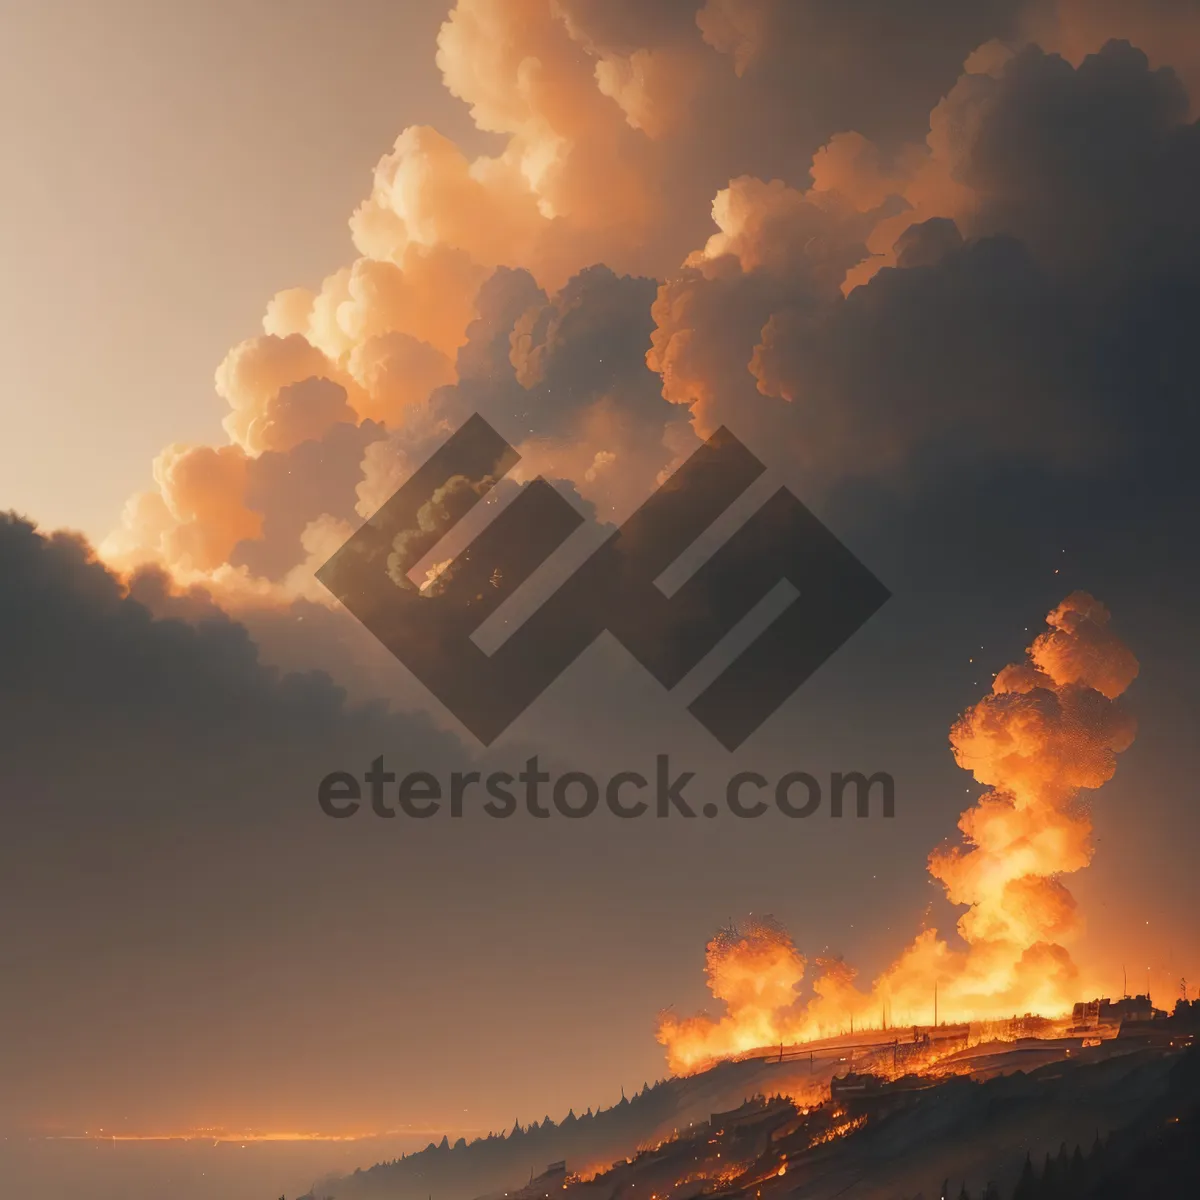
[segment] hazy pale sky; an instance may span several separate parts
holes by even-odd
[[[231,345],[256,331],[267,299],[283,286],[314,285],[349,258],[348,217],[370,188],[370,171],[406,124],[430,122],[456,138],[480,144],[465,107],[444,90],[434,59],[436,33],[449,7],[447,0],[347,0],[334,6],[314,0],[220,0],[191,6],[142,0],[15,2],[0,6],[0,137],[5,159],[0,247],[6,283],[0,291],[0,344],[8,372],[0,405],[0,471],[6,503],[50,526],[67,525],[100,537],[115,523],[127,494],[149,483],[150,462],[172,441],[218,441],[224,406],[213,391],[213,373]]]

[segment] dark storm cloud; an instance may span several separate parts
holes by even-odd
[[[498,842],[494,822],[331,821],[317,808],[317,782],[331,770],[363,774],[378,755],[397,776],[422,769],[443,778],[468,764],[462,744],[423,718],[388,714],[381,705],[356,706],[321,672],[283,674],[266,666],[243,625],[212,613],[200,593],[168,598],[161,575],[148,571],[134,581],[133,592],[174,618],[158,619],[70,534],[45,534],[11,513],[0,521],[0,866],[6,918],[0,929],[0,1021],[10,1033],[0,1051],[0,1125],[49,1121],[83,1129],[98,1107],[129,1120],[132,1131],[185,1127],[216,1114],[291,1122],[313,1077],[341,1080],[323,1122],[372,1120],[386,1102],[380,1093],[364,1104],[376,1076],[416,1070],[427,1089],[445,1075],[445,1054],[428,1035],[430,1012],[455,1007],[466,1023],[479,980],[472,975],[480,950],[442,965],[444,987],[426,1006],[409,964],[437,962],[454,939],[486,936],[502,946],[508,919],[500,905],[515,861],[530,887],[548,887],[561,873],[537,836]],[[496,1036],[521,1018],[516,1007],[497,1020]]]
[[[1005,237],[985,238],[954,250],[946,225],[907,234],[906,257],[924,265],[887,269],[818,316],[789,309],[773,316],[764,329],[754,363],[761,387],[794,406],[779,415],[811,446],[847,476],[937,474],[939,460],[1090,463],[1111,447],[1115,432],[1098,399],[1095,332],[1082,328],[1070,296],[1052,282],[1019,241]]]
[[[41,533],[25,520],[9,513],[0,523],[0,656],[6,767],[34,769],[39,754],[50,756],[108,738],[114,749],[160,754],[147,741],[161,742],[203,757],[213,752],[232,765],[251,757],[301,752],[311,736],[424,744],[436,755],[453,754],[456,743],[420,719],[389,717],[381,707],[351,708],[343,691],[321,672],[282,673],[262,663],[245,626],[224,616],[211,617],[201,595],[167,601],[161,594],[161,578],[152,572],[135,581],[131,595],[77,536]],[[142,592],[148,602],[194,619],[158,618],[135,596]],[[64,798],[81,809],[89,804],[87,795]],[[29,810],[19,805],[8,815],[22,820]],[[187,759],[181,757],[177,770],[187,772]]]
[[[656,477],[683,449],[695,448],[684,414],[661,397],[661,380],[645,363],[653,328],[651,305],[657,286],[654,280],[617,275],[601,264],[577,273],[556,293],[548,297],[525,271],[500,268],[482,285],[477,315],[458,354],[459,382],[436,389],[420,414],[367,454],[358,512],[366,516],[376,512],[401,481],[431,455],[448,435],[475,414],[481,415],[521,452],[524,478],[540,474],[579,502],[582,511],[628,508],[653,490]]]
[[[1190,103],[1181,81],[1170,67],[1151,70],[1142,50],[1113,41],[1076,67],[1031,46],[1009,63],[1001,79],[983,85],[993,93],[972,105],[978,128],[959,165],[959,179],[980,197],[975,230],[1010,234],[1025,241],[1040,260],[1095,274],[1109,268],[1122,274],[1193,270],[1200,257],[1200,126],[1185,123]]]
[[[911,227],[899,237],[897,262],[848,294],[802,286],[813,270],[773,261],[779,239],[752,230],[720,255],[665,285],[657,302],[656,359],[671,397],[690,406],[707,428],[723,421],[753,444],[784,446],[791,461],[803,463],[817,487],[849,478],[929,480],[966,462],[1026,462],[1103,470],[1113,457],[1169,452],[1196,429],[1191,393],[1198,363],[1189,330],[1200,312],[1200,128],[1185,122],[1186,97],[1171,71],[1151,70],[1140,52],[1115,42],[1076,68],[1033,47],[1010,61],[1000,79],[969,75],[945,102],[945,115],[955,131],[949,167],[957,182],[973,189],[958,226],[944,216]],[[812,204],[796,195],[783,219],[810,223]]]
[[[1170,65],[1184,79],[1194,104],[1200,93],[1200,9],[1194,0],[1030,0],[1024,7],[1021,22],[1022,33],[1049,51],[1059,52],[1075,63],[1087,53],[1097,51],[1110,39],[1124,39],[1146,51],[1155,66]]]
[[[546,295],[527,270],[501,267],[491,274],[481,287],[476,303],[476,316],[466,329],[467,340],[457,353],[457,367],[460,380],[472,380],[482,383],[512,377],[512,369],[510,359],[512,330],[518,319],[528,310],[546,303]]]
[[[196,584],[184,589],[177,588],[168,571],[156,565],[146,565],[132,573],[127,584],[127,596],[146,608],[153,617],[161,619],[172,618],[196,624],[202,621],[228,622],[232,619],[216,602],[209,591]]]
[[[657,287],[655,280],[617,275],[601,264],[577,273],[551,298],[537,288],[528,272],[500,269],[485,284],[479,297],[479,316],[468,328],[468,341],[458,355],[460,382],[435,392],[432,403],[438,414],[458,423],[475,411],[496,422],[515,421],[522,433],[524,429],[550,438],[569,429],[580,412],[607,394],[623,408],[637,411],[648,423],[663,422],[673,414],[659,394],[660,383],[644,362],[654,324],[649,312]]]
[[[935,265],[950,252],[962,247],[962,236],[953,220],[945,217],[935,217],[909,227],[896,242],[897,266],[903,268]]]
[[[659,394],[658,380],[644,365],[644,352],[649,348],[652,325],[648,310],[657,288],[654,280],[617,276],[604,266],[593,266],[573,277],[547,305],[527,310],[513,331],[512,358],[517,380],[541,401],[531,417],[538,432],[552,436],[561,425],[570,421],[573,410],[584,408],[601,395],[612,395],[619,407],[636,410],[649,423],[665,420],[671,412]]]

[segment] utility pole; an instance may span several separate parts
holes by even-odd
[[[938,985],[935,979],[934,990],[934,1018],[933,1023],[935,1030],[938,1024]]]

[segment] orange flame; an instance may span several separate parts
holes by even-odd
[[[722,930],[707,946],[709,988],[726,1007],[722,1017],[661,1015],[657,1032],[675,1072],[760,1047],[801,1041],[843,1031],[850,1021],[907,1023],[915,1012],[924,1022],[936,986],[943,1016],[962,1021],[995,1018],[1018,1012],[1062,1013],[1075,999],[1078,971],[1065,945],[1081,927],[1076,902],[1059,877],[1086,868],[1093,854],[1091,816],[1079,799],[1080,790],[1100,788],[1114,773],[1116,755],[1132,744],[1136,725],[1115,701],[1136,677],[1139,663],[1109,628],[1108,609],[1086,593],[1074,592],[1047,616],[1048,629],[1028,649],[1027,660],[998,672],[991,691],[956,722],[949,735],[956,762],[990,789],[959,820],[962,844],[932,852],[928,866],[952,903],[967,906],[957,927],[966,949],[954,950],[934,929],[924,930],[866,992],[855,986],[855,971],[840,959],[817,959],[811,998],[801,1005],[796,992],[808,964],[788,934],[769,918],[739,929]]]

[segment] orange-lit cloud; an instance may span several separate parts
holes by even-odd
[[[847,476],[896,473],[927,442],[946,437],[1048,457],[1090,454],[1104,428],[1079,429],[1064,398],[1084,385],[1057,377],[1081,357],[1053,334],[1070,326],[1040,317],[1033,265],[1073,273],[1100,260],[1135,262],[1155,199],[1179,194],[1180,151],[1170,144],[1188,111],[1179,80],[1120,47],[1086,58],[1111,33],[1144,37],[1157,64],[1187,22],[1165,0],[1140,10],[1122,3],[965,7],[938,0],[906,18],[906,54],[895,54],[895,10],[881,1],[870,27],[806,0],[676,0],[660,6],[566,0],[459,0],[442,29],[436,56],[446,84],[498,144],[475,158],[431,127],[406,128],[376,166],[369,193],[349,220],[356,257],[314,287],[286,287],[268,300],[261,331],[231,349],[215,374],[230,447],[163,452],[152,491],[134,498],[102,552],[114,563],[157,562],[190,579],[208,572],[268,592],[310,559],[299,533],[316,521],[370,514],[399,478],[472,409],[485,408],[526,456],[525,470],[554,473],[607,513],[640,499],[669,465],[722,422],[808,471],[815,492]],[[353,495],[264,521],[274,503],[250,462],[340,437],[338,428],[371,422]],[[1084,179],[1068,180],[1074,113],[1115,95],[1127,122]],[[644,365],[608,385],[590,378],[582,405],[573,381],[543,365],[550,351],[613,363],[618,354]],[[624,344],[561,337],[561,329],[619,327],[614,305],[650,308],[646,341],[626,322]],[[484,289],[515,267],[533,290],[500,314]],[[1026,265],[974,249],[974,238],[1013,234],[1033,260]],[[1143,263],[1182,244],[1184,197]],[[933,290],[913,269],[975,255]],[[958,325],[933,337],[914,314],[941,306]],[[658,279],[657,299],[636,285],[597,284],[603,270],[619,279]],[[1077,66],[1022,46],[1030,36],[1065,49]],[[676,414],[666,418],[644,382],[649,374]],[[892,265],[914,278],[869,288]],[[1005,348],[1018,340],[1031,349],[1023,369]],[[1145,178],[1140,189],[1103,187],[1107,180]],[[267,559],[276,566],[268,582],[251,578]]]

